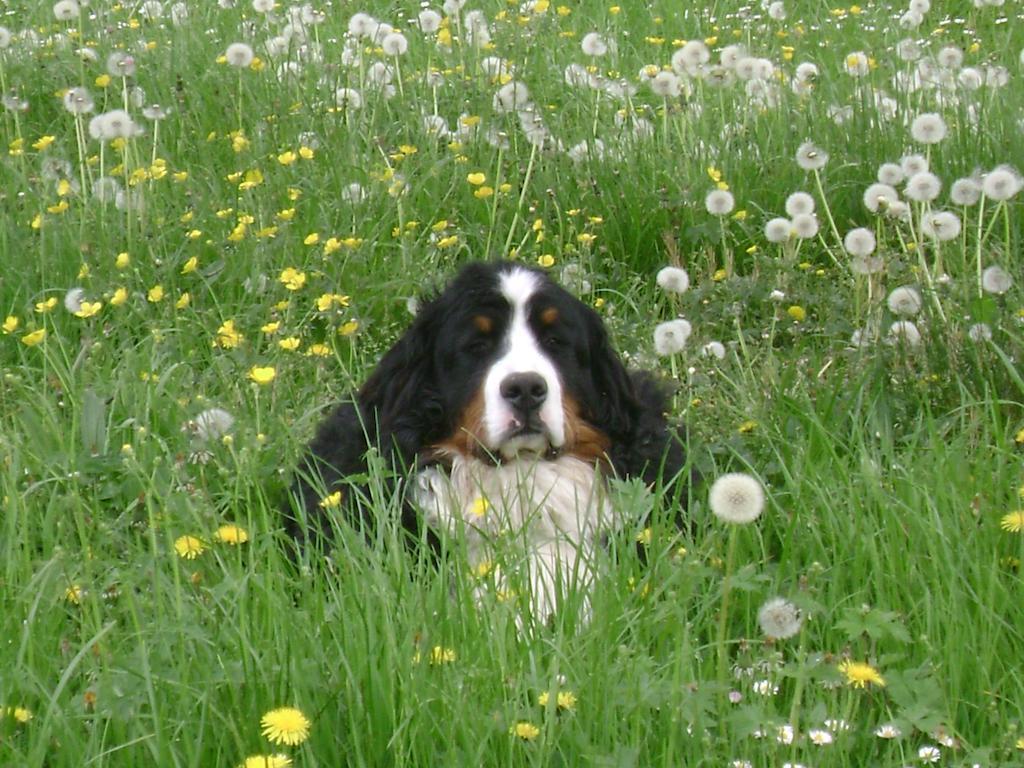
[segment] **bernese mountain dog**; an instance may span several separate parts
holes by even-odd
[[[521,555],[517,565],[493,572],[497,586],[523,589],[530,612],[543,623],[561,602],[569,585],[586,589],[593,580],[594,552],[609,532],[621,527],[631,510],[616,510],[605,487],[608,477],[639,478],[646,484],[663,483],[666,497],[678,506],[688,478],[682,440],[666,417],[666,393],[651,374],[626,370],[597,314],[538,270],[514,262],[474,262],[465,267],[439,296],[421,305],[410,328],[384,356],[359,392],[337,406],[320,427],[296,473],[287,528],[301,543],[327,535],[343,519],[369,534],[380,524],[381,506],[372,504],[366,491],[368,450],[375,449],[392,468],[402,500],[402,525],[417,538],[459,536],[473,567],[488,568],[501,542],[510,542]]]

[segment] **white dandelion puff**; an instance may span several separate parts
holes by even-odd
[[[926,236],[941,242],[953,240],[959,236],[961,231],[961,221],[956,214],[947,211],[929,212],[923,216],[921,222],[921,232]]]
[[[209,442],[218,440],[230,431],[234,423],[234,417],[224,409],[214,407],[203,411],[185,425],[185,430],[191,433],[198,442]]]
[[[688,288],[690,283],[688,274],[686,270],[680,267],[666,266],[661,269],[657,274],[656,279],[657,285],[669,293],[684,293]]]
[[[924,113],[916,117],[911,124],[911,136],[915,141],[926,144],[936,144],[942,141],[947,133],[947,127],[941,116],[936,113]]]
[[[927,158],[919,154],[906,154],[900,160],[900,166],[906,178],[910,177],[918,173],[928,171],[929,167]],[[889,182],[893,184],[899,182]]]
[[[711,214],[717,216],[725,216],[732,212],[735,206],[735,202],[733,194],[726,190],[717,189],[709,192],[705,198],[705,206],[707,211]]]
[[[993,334],[990,326],[984,323],[977,323],[970,326],[968,330],[968,336],[971,341],[978,343],[989,341],[993,338]]]
[[[381,47],[386,56],[399,56],[405,54],[408,48],[408,41],[406,37],[399,32],[391,32],[382,39],[381,43]]]
[[[63,303],[66,310],[70,313],[74,314],[82,311],[82,303],[85,298],[85,290],[80,287],[75,287],[68,290],[64,296]]]
[[[225,58],[228,64],[233,67],[242,68],[250,66],[254,59],[254,53],[252,47],[245,43],[237,42],[229,45],[226,50],[225,54]]]
[[[791,222],[792,232],[797,238],[804,240],[811,239],[817,236],[820,228],[819,221],[814,213],[801,213],[794,216]]]
[[[734,524],[747,524],[756,520],[762,513],[765,503],[764,489],[759,481],[748,473],[736,472],[723,475],[716,480],[709,491],[709,505],[713,514],[724,522]]]
[[[725,358],[726,352],[724,345],[720,342],[716,341],[710,341],[702,347],[701,352],[704,357],[714,358],[722,361]]]
[[[775,217],[766,222],[764,230],[766,239],[770,242],[775,243],[783,243],[788,241],[793,232],[792,222],[788,219],[781,217]]]
[[[981,185],[975,179],[966,177],[955,180],[951,186],[950,191],[950,199],[954,204],[964,206],[971,206],[976,204],[980,199],[982,191]]]
[[[763,634],[771,639],[780,640],[792,637],[800,631],[803,621],[802,612],[791,602],[779,596],[764,603],[758,611],[757,620]]]
[[[876,245],[875,235],[867,228],[860,227],[849,231],[844,238],[844,247],[848,253],[856,257],[865,257],[874,252]]]
[[[984,176],[982,183],[982,190],[987,198],[998,201],[1008,200],[1017,194],[1024,185],[1024,180],[1015,170],[1008,166],[999,166]]]
[[[440,29],[443,19],[440,13],[432,9],[428,8],[423,10],[418,14],[417,21],[420,30],[426,34],[432,34],[436,32]]]
[[[583,37],[581,41],[581,49],[585,55],[593,57],[600,57],[605,55],[608,51],[608,45],[604,38],[598,33],[594,32],[590,32]]]
[[[887,340],[890,344],[898,344],[902,343],[910,347],[915,347],[919,345],[921,341],[921,334],[914,322],[907,320],[893,322],[889,329]]]
[[[986,293],[1001,295],[1009,291],[1012,286],[1013,280],[1010,274],[997,264],[986,268],[982,273],[982,288]]]
[[[654,345],[656,354],[663,357],[679,353],[684,349],[687,341],[692,332],[692,325],[684,319],[676,319],[658,324],[654,331]]]
[[[870,67],[870,62],[868,56],[862,51],[857,51],[847,55],[844,60],[844,66],[848,74],[854,77],[862,77],[868,74]]]
[[[876,177],[878,182],[892,186],[902,183],[906,177],[906,173],[901,165],[896,163],[883,163],[879,168]]]
[[[796,162],[803,170],[819,170],[827,164],[830,155],[824,150],[820,148],[812,142],[808,141],[801,144],[798,149],[796,155]]]
[[[887,299],[887,305],[890,311],[894,314],[907,317],[916,315],[921,309],[923,305],[922,299],[919,293],[915,288],[908,286],[901,286],[892,290]]]
[[[899,195],[895,188],[888,184],[879,182],[871,185],[866,189],[862,199],[865,206],[869,211],[874,212],[884,211],[893,203],[899,200]]]
[[[913,174],[907,181],[904,190],[905,197],[917,202],[928,202],[937,198],[941,191],[941,181],[937,176],[929,171],[922,171]]]
[[[785,203],[785,209],[787,214],[792,217],[802,214],[809,214],[815,212],[815,200],[810,194],[803,192],[795,192],[788,196]]]

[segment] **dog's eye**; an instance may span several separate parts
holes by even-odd
[[[545,348],[551,351],[557,351],[566,346],[566,341],[560,336],[553,334],[548,334],[542,339],[542,343]]]
[[[494,342],[492,338],[488,336],[478,336],[468,341],[464,347],[467,353],[474,355],[480,355],[488,353],[492,349]]]

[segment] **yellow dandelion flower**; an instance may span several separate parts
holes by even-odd
[[[160,283],[150,288],[147,294],[147,300],[151,303],[157,303],[163,300],[165,294],[164,289]]]
[[[1016,434],[1014,439],[1017,444],[1024,444],[1024,428],[1021,428]]]
[[[487,513],[491,506],[490,502],[486,497],[480,496],[473,501],[469,511],[476,517],[482,517]]]
[[[636,541],[643,546],[648,546],[652,543],[653,537],[653,532],[651,528],[647,527],[638,534],[636,536]]]
[[[89,318],[94,316],[101,310],[103,305],[102,302],[95,302],[83,301],[79,310],[73,313],[74,315],[80,318]]]
[[[175,302],[175,308],[179,310],[184,309],[189,306],[191,301],[191,297],[189,292],[183,292]]]
[[[183,535],[175,540],[174,545],[174,549],[181,558],[188,560],[192,560],[196,558],[205,551],[205,546],[200,538],[190,535]]]
[[[290,150],[282,153],[277,156],[277,161],[282,165],[291,165],[296,161],[297,157],[295,152]]]
[[[1024,737],[1019,737],[1015,743],[1015,745],[1016,749],[1020,750],[1024,750]]]
[[[473,194],[478,199],[484,199],[488,198],[494,194],[494,189],[490,186],[484,185],[479,187],[475,190]]]
[[[311,345],[310,345],[305,354],[309,356],[325,357],[330,356],[331,350],[328,345],[320,343],[316,343]]]
[[[756,421],[752,420],[747,420],[740,424],[737,431],[741,434],[747,434],[752,432],[756,429],[758,425]]]
[[[355,334],[360,326],[357,320],[350,320],[343,324],[338,329],[338,334],[342,336],[351,336]]]
[[[306,284],[307,278],[305,273],[292,267],[286,267],[280,274],[278,279],[288,290],[293,291],[300,290]]]
[[[540,733],[540,729],[535,725],[527,721],[521,721],[514,724],[510,729],[509,733],[525,741],[531,741],[536,739]]]
[[[806,310],[802,307],[798,305],[792,305],[787,310],[787,314],[796,322],[803,322],[806,318]]]
[[[576,697],[573,692],[567,690],[565,691],[559,691],[556,695],[556,705],[558,709],[569,711],[575,709],[577,701]],[[538,704],[542,707],[546,707],[550,699],[550,694],[546,691],[538,695]]]
[[[185,275],[189,274],[195,271],[198,265],[198,259],[196,256],[192,256],[186,261],[181,270],[180,274]]]
[[[274,754],[270,755],[258,755],[249,757],[237,768],[289,768],[292,764],[291,758],[283,754]]]
[[[335,509],[341,506],[342,500],[342,492],[339,490],[332,493],[320,500],[319,505],[321,508],[330,509]]]
[[[301,344],[301,340],[297,337],[291,336],[282,339],[278,341],[278,346],[285,351],[295,351]]]
[[[64,596],[65,601],[75,605],[80,605],[85,593],[84,589],[79,584],[72,584],[65,589],[63,597]]]
[[[10,334],[17,330],[20,325],[20,320],[16,316],[10,315],[5,318],[5,319],[0,329],[6,334]]]
[[[40,328],[21,337],[21,342],[27,346],[31,347],[40,344],[46,337],[48,331],[44,328]]]
[[[243,335],[235,328],[234,319],[229,319],[218,328],[214,345],[226,349],[232,349],[238,347],[244,339]]]
[[[848,684],[858,688],[866,688],[870,685],[874,685],[880,687],[884,687],[886,683],[881,674],[871,665],[864,662],[855,662],[850,660],[846,660],[839,665],[838,669],[845,677]]]
[[[249,536],[246,530],[234,524],[226,524],[219,527],[213,536],[219,542],[231,545],[238,545],[248,542]]]
[[[308,738],[311,723],[299,709],[288,707],[284,707],[269,711],[261,718],[262,734],[273,743],[294,746],[300,744]]]
[[[1000,528],[1006,532],[1017,533],[1024,531],[1024,510],[1018,510],[1004,515],[1001,519],[1000,524]]]
[[[468,183],[474,186],[478,186],[483,185],[486,180],[486,175],[481,172],[473,172],[468,174],[466,178]]]
[[[35,311],[38,313],[47,313],[53,310],[57,305],[58,301],[56,297],[51,297],[35,304]]]
[[[250,370],[248,375],[250,379],[257,384],[264,385],[270,384],[276,376],[276,371],[274,367],[270,366],[253,366]]]
[[[19,724],[26,724],[33,719],[33,713],[28,708],[19,706],[11,706],[7,708],[7,714]]]
[[[439,249],[447,248],[457,244],[459,241],[459,237],[454,234],[447,236],[439,239],[436,244]]]
[[[306,245],[316,245],[319,241],[319,233],[311,233],[304,238],[303,243]]]
[[[301,158],[305,160],[309,160],[315,158],[315,150],[310,147],[304,145],[299,147],[298,153]]]
[[[120,306],[126,302],[128,298],[128,293],[126,288],[122,287],[118,287],[114,292],[109,301],[112,306]]]

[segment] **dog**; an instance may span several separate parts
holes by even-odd
[[[319,428],[296,472],[286,527],[300,543],[327,535],[340,518],[371,534],[380,515],[365,493],[368,451],[375,449],[393,470],[402,503],[402,526],[416,536],[458,537],[476,573],[491,572],[491,586],[506,593],[525,586],[527,611],[545,623],[574,585],[586,593],[594,578],[594,553],[606,535],[619,527],[628,511],[613,509],[607,486],[608,477],[638,478],[648,485],[663,483],[666,497],[678,505],[689,480],[682,438],[666,416],[667,393],[651,373],[626,370],[598,314],[551,280],[544,272],[513,261],[475,262],[465,266],[443,292],[420,307],[409,329],[383,357],[358,393],[337,405]],[[491,569],[496,552],[507,550],[506,541],[521,557]]]

